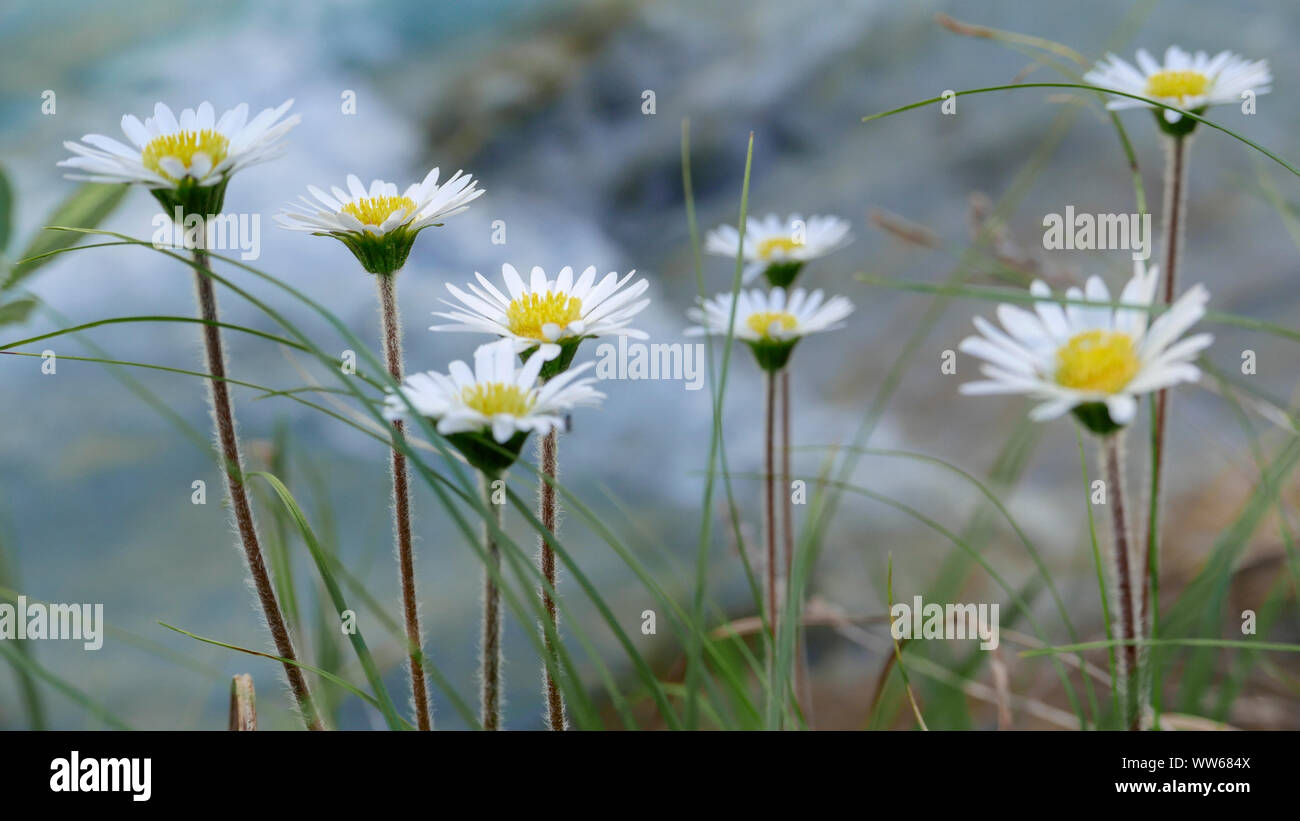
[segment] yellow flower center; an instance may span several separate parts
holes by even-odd
[[[1116,393],[1131,381],[1138,372],[1140,365],[1132,340],[1127,334],[1093,329],[1076,335],[1057,353],[1056,382],[1063,386],[1083,391],[1094,391],[1109,394]]]
[[[797,241],[792,237],[771,237],[764,240],[758,245],[758,253],[761,258],[765,260],[770,259],[775,252],[789,253],[795,249],[800,247],[805,243]]]
[[[1147,96],[1159,98],[1172,98],[1182,100],[1187,97],[1200,95],[1204,93],[1209,81],[1208,77],[1199,72],[1191,71],[1162,71],[1151,75],[1148,79]]]
[[[204,129],[199,131],[186,131],[155,137],[145,147],[142,152],[142,162],[145,167],[173,182],[178,182],[161,168],[160,162],[163,158],[172,157],[180,161],[188,168],[196,154],[201,152],[206,154],[214,167],[227,157],[229,141],[226,136],[212,129]]]
[[[514,384],[498,383],[481,383],[466,387],[462,392],[462,398],[467,406],[485,415],[507,414],[519,417],[526,415],[537,401],[534,392],[524,390]]]
[[[752,313],[748,318],[746,323],[749,329],[765,337],[769,337],[770,328],[775,322],[781,330],[791,330],[797,327],[798,323],[796,317],[788,312],[780,311],[765,311]]]
[[[553,323],[563,328],[581,318],[582,303],[580,299],[560,292],[528,293],[512,301],[507,308],[507,316],[510,332],[517,336],[541,341],[545,340],[542,330],[544,325]]]
[[[412,217],[417,204],[408,197],[386,196],[360,198],[356,201],[345,204],[342,209],[343,213],[351,214],[364,224],[371,225],[380,225],[391,215],[399,209],[405,209],[404,217]]]

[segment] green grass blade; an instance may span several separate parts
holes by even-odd
[[[13,191],[7,173],[0,166],[0,254],[4,253],[7,249],[11,238],[14,219],[14,200]]]
[[[20,667],[29,674],[44,681],[56,690],[111,728],[119,730],[133,729],[114,715],[111,711],[66,680],[48,671],[26,653],[21,652],[7,641],[0,641],[0,654],[16,667]]]
[[[1300,176],[1300,171],[1271,151],[1230,129],[1193,112],[1150,98],[1113,89],[1082,83],[1044,82],[1026,82],[954,91],[951,96],[962,96],[1017,89],[1040,88],[1059,88],[1084,90],[1124,97],[1143,102],[1153,107],[1177,112],[1183,116],[1224,133],[1269,158],[1296,176]],[[864,117],[861,122],[866,123],[925,106],[941,103],[949,98],[941,95]]]
[[[11,665],[18,680],[19,689],[28,719],[32,730],[46,730],[45,709],[35,676],[27,666],[13,662]],[[6,532],[0,539],[0,594],[12,604],[16,604],[16,595],[9,594],[9,590],[20,588],[15,558],[10,558],[9,553],[10,534]],[[11,643],[15,652],[24,656],[30,661],[34,661],[31,644],[28,640],[12,639],[5,642]]]
[[[1113,647],[1125,646],[1130,644],[1148,647],[1182,647],[1250,650],[1254,651],[1287,652],[1300,653],[1300,644],[1266,641],[1218,639],[1210,638],[1178,638],[1174,639],[1120,639],[1104,640],[1025,650],[1018,653],[1020,657],[1029,658]]]
[[[292,494],[279,478],[267,472],[251,471],[247,475],[263,479],[270,485],[292,518],[306,544],[337,613],[341,620],[341,614],[349,609],[340,587],[333,575],[310,525]],[[402,722],[384,684],[359,627],[355,626],[349,635],[349,639],[374,693],[376,702],[390,729],[401,729]]]
[[[275,655],[201,636],[159,620],[158,625],[203,643],[285,664],[291,664],[304,670],[315,674],[324,680],[343,688],[382,712],[382,707],[376,698],[348,681],[327,671],[302,662],[283,658]],[[404,729],[414,729],[409,725],[405,725]]]
[[[62,329],[0,345],[0,351],[69,334],[73,334],[97,327],[117,324],[145,322],[208,324],[276,342],[306,352],[306,347],[286,339],[251,328],[224,322],[211,322],[195,317],[157,315],[153,316],[136,316],[109,318]]]
[[[902,679],[915,717],[918,724],[923,731],[929,731],[912,689],[911,683],[908,677],[902,657],[902,653],[897,638],[893,637],[891,627],[891,636],[896,665]],[[887,602],[889,610],[892,614],[894,600],[892,580],[893,576],[893,559],[892,551],[889,555],[887,577]]]
[[[1048,297],[1037,297],[1025,290],[991,286],[944,283],[926,283],[882,277],[863,272],[856,275],[855,279],[869,285],[897,290],[983,301],[1030,304],[1043,301],[1050,301],[1062,305],[1115,308],[1145,312],[1152,316],[1157,316],[1168,310],[1170,306],[1157,304],[1149,305],[1070,298],[1063,295]],[[1202,322],[1226,325],[1273,335],[1291,341],[1300,342],[1300,331],[1280,324],[1221,311],[1209,310],[1204,315]]]

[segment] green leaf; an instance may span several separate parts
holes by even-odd
[[[20,661],[11,661],[32,730],[47,730],[44,703],[34,675]],[[5,539],[0,539],[0,601],[13,604],[18,596],[12,588],[20,588],[15,559],[10,556],[11,550],[7,547]],[[11,640],[14,650],[29,661],[34,661],[33,651],[29,640]]]
[[[97,226],[114,211],[126,193],[128,186],[124,184],[107,184],[87,183],[82,185],[57,206],[45,221],[46,225],[52,225],[85,228]],[[14,265],[0,290],[10,289],[29,276],[50,258],[46,257],[38,260],[28,259],[69,247],[77,241],[78,235],[71,232],[46,230],[39,231],[20,256],[20,261]],[[4,210],[3,196],[0,196],[0,211]],[[5,229],[0,227],[0,237]]]
[[[329,672],[305,663],[263,652],[201,636],[158,620],[160,626],[203,643],[295,666],[318,675],[323,679],[347,690],[377,709],[381,709],[378,701],[372,696],[346,680]],[[0,651],[6,649],[0,644]]]
[[[1,167],[0,170],[0,252],[4,251],[7,247],[12,230],[13,210],[13,192],[7,176]]]
[[[310,552],[337,613],[341,614],[349,610],[341,589],[331,570],[311,527],[293,495],[278,477],[266,472],[252,471],[249,476],[260,477],[270,485],[291,516]],[[349,637],[366,676],[374,692],[374,701],[391,730],[402,730],[402,721],[383,683],[380,673],[358,628],[349,631]]]
[[[1115,89],[1110,89],[1084,83],[1026,82],[956,91],[953,96],[960,96],[1018,89],[1041,88],[1058,88],[1086,90],[1136,100],[1154,108],[1177,112],[1187,119],[1224,133],[1255,150],[1299,177],[1300,170],[1261,145],[1217,123],[1203,117],[1195,111],[1190,111],[1153,99]],[[944,101],[946,97],[938,96],[874,114],[861,118],[865,123]]]
[[[0,304],[0,325],[23,323],[36,305],[36,301],[32,299],[21,299],[4,304]]]
[[[34,676],[41,679],[109,727],[118,730],[128,730],[132,729],[114,714],[110,709],[98,702],[67,680],[56,675],[43,667],[27,654],[9,646],[12,642],[3,640],[0,644],[0,656]]]

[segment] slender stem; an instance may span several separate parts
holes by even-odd
[[[242,478],[243,466],[226,374],[226,366],[215,291],[210,276],[210,262],[206,250],[196,248],[193,259],[203,270],[195,270],[198,304],[203,324],[203,337],[207,367],[212,377],[209,381],[209,393],[215,430],[224,464],[225,486],[255,588],[278,654],[282,659],[287,679],[308,729],[323,730],[324,726],[314,707],[307,683],[300,667],[293,663],[297,658],[289,631],[279,605],[260,545],[252,510]]]
[[[484,521],[484,541],[486,560],[483,577],[484,593],[480,667],[481,693],[481,722],[485,730],[498,730],[502,728],[500,691],[502,658],[500,609],[501,597],[496,580],[501,568],[500,551],[490,523]],[[503,506],[494,502],[492,484],[496,477],[483,473],[481,477],[483,500],[491,512],[497,528],[501,527]]]
[[[396,446],[404,436],[404,421],[396,420],[392,422],[394,445],[391,450],[390,468],[392,483],[394,528],[398,557],[403,611],[408,647],[408,658],[413,702],[419,731],[428,731],[432,728],[422,655],[423,651],[413,557],[409,474],[405,454]],[[403,380],[402,330],[396,299],[396,273],[376,276],[380,301],[384,351],[388,372],[398,384]]]
[[[782,524],[784,547],[785,596],[795,595],[793,584],[794,537],[793,521],[794,515],[791,482],[791,426],[790,374],[788,368],[780,372],[780,405],[781,427],[780,436],[781,464]],[[795,691],[797,700],[806,725],[811,727],[813,721],[811,685],[811,679],[802,619],[797,614],[794,622],[796,671]]]
[[[1162,302],[1171,303],[1176,295],[1177,271],[1181,258],[1181,247],[1187,191],[1187,156],[1191,137],[1166,137],[1167,148],[1163,208],[1163,220],[1164,244],[1161,296]]]
[[[1138,568],[1134,566],[1133,549],[1125,503],[1123,431],[1103,437],[1101,441],[1102,471],[1106,478],[1107,505],[1111,511],[1113,542],[1114,575],[1120,612],[1121,636],[1125,643],[1120,654],[1121,701],[1125,728],[1131,730],[1140,730],[1141,716],[1141,684],[1140,665],[1141,655],[1135,641],[1144,637],[1138,618]]]
[[[1182,242],[1187,192],[1189,136],[1166,138],[1166,160],[1162,215],[1164,240],[1161,276],[1160,299],[1165,304],[1171,304],[1176,296],[1178,270],[1181,263]],[[1161,390],[1155,395],[1151,439],[1151,472],[1149,509],[1145,556],[1142,576],[1140,618],[1142,624],[1151,623],[1153,638],[1158,634],[1158,599],[1152,604],[1153,596],[1158,595],[1159,571],[1159,519],[1163,486],[1162,481],[1167,419],[1171,397],[1168,390]],[[1152,689],[1158,716],[1160,695],[1158,682]]]
[[[778,552],[777,515],[775,495],[776,470],[775,463],[776,422],[778,373],[764,369],[763,374],[765,405],[763,492],[765,557],[764,588],[764,607],[769,640],[765,660],[769,707],[777,722],[773,729],[780,729],[784,716],[784,685],[778,683],[778,664],[777,621],[779,609],[777,604]]]
[[[778,377],[770,371],[764,371],[765,408],[764,463],[763,483],[764,487],[765,553],[765,588],[769,634],[775,639],[777,609],[777,533],[775,491],[775,422],[777,383]]]
[[[552,633],[558,635],[558,613],[550,591],[557,590],[557,576],[554,550],[544,536],[539,536],[539,562],[545,582],[541,592],[546,614],[552,628],[550,634],[543,628],[543,640],[548,661],[543,670],[544,684],[547,706],[547,722],[551,730],[564,731],[567,725],[564,701],[557,682],[552,675],[552,669],[559,671],[559,658],[551,640]],[[538,440],[539,459],[543,476],[539,488],[539,519],[549,533],[554,534],[557,526],[557,505],[553,481],[558,475],[558,430],[552,429],[548,434]]]
[[[792,578],[794,545],[793,528],[793,509],[790,488],[791,467],[790,462],[790,433],[791,429],[790,410],[789,372],[786,368],[780,372],[780,406],[781,428],[780,433],[782,513],[782,529],[784,570],[788,596]]]
[[[1076,429],[1076,440],[1079,452],[1083,477],[1085,505],[1087,512],[1090,542],[1096,570],[1105,636],[1108,641],[1113,640],[1112,611],[1107,590],[1106,573],[1097,536],[1097,531],[1091,496],[1092,485],[1089,476],[1084,442],[1079,425]],[[1114,644],[1107,647],[1109,677],[1112,690],[1112,701],[1115,714],[1120,714],[1119,705],[1116,651]],[[1100,727],[1100,719],[1094,706],[1094,715],[1098,729]]]

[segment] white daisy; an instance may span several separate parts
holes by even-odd
[[[444,219],[467,210],[470,202],[485,193],[471,176],[460,171],[439,186],[439,169],[434,167],[421,182],[411,184],[399,195],[396,184],[375,179],[367,189],[356,175],[348,175],[346,191],[334,185],[329,194],[314,186],[307,186],[316,203],[304,196],[284,208],[274,217],[283,228],[319,234],[354,233],[386,234],[400,227],[413,231],[437,224]]]
[[[742,257],[748,263],[743,270],[743,282],[748,283],[765,271],[772,285],[788,287],[804,262],[826,255],[848,243],[851,239],[848,222],[836,216],[813,216],[804,221],[797,213],[783,221],[773,213],[761,219],[747,218]],[[706,251],[713,254],[734,258],[741,252],[739,231],[734,226],[724,225],[709,232],[706,237]]]
[[[480,440],[487,437],[517,455],[530,431],[545,434],[564,425],[564,413],[578,406],[597,406],[605,395],[592,388],[594,378],[576,378],[595,363],[587,363],[556,376],[539,387],[537,383],[544,359],[536,353],[521,366],[517,364],[516,350],[509,339],[480,346],[475,353],[473,370],[463,361],[452,362],[446,375],[434,372],[413,374],[401,385],[401,393],[418,414],[434,420],[439,433],[447,437],[475,467],[497,473],[514,462]],[[409,413],[401,396],[391,393],[386,399],[384,415],[390,422]]]
[[[1191,54],[1171,45],[1166,51],[1163,64],[1159,63],[1145,50],[1139,49],[1136,54],[1137,67],[1111,53],[1083,78],[1086,83],[1154,99],[1198,114],[1211,104],[1240,104],[1244,90],[1262,94],[1271,91],[1272,77],[1266,60],[1249,61],[1229,51],[1223,51],[1212,57],[1202,51]],[[1107,105],[1110,110],[1152,106],[1140,100],[1121,97],[1112,99]],[[1162,108],[1164,120],[1172,124],[1184,118],[1180,112]]]
[[[965,338],[958,348],[987,362],[980,370],[989,379],[960,385],[963,394],[1022,393],[1044,401],[1029,413],[1034,421],[1050,420],[1072,410],[1095,431],[1102,434],[1133,421],[1138,406],[1136,396],[1199,379],[1200,371],[1192,362],[1198,353],[1213,342],[1210,333],[1178,338],[1205,314],[1209,294],[1201,284],[1190,289],[1148,326],[1148,312],[1140,308],[1061,305],[1053,301],[1047,284],[1035,280],[1029,291],[1037,299],[1034,313],[1009,304],[998,305],[997,315],[1005,331],[978,316],[973,320],[981,335]],[[1144,269],[1140,261],[1120,296],[1119,305],[1152,306],[1159,276],[1156,267]],[[1093,276],[1083,290],[1072,288],[1066,291],[1066,299],[1110,303],[1110,293],[1101,279]],[[1110,418],[1099,425],[1089,424],[1103,404]]]
[[[418,233],[427,227],[441,225],[444,219],[467,210],[470,203],[484,193],[472,176],[459,171],[442,184],[438,185],[439,169],[434,167],[421,182],[410,184],[401,194],[395,184],[376,179],[367,188],[355,174],[346,177],[347,191],[333,185],[329,193],[309,184],[308,189],[315,201],[302,196],[275,215],[275,219],[282,228],[337,238],[348,246],[367,271],[378,274],[392,274],[403,267]]]
[[[447,289],[461,304],[441,300],[453,308],[453,312],[434,312],[435,316],[453,320],[456,324],[430,326],[432,331],[463,331],[495,334],[510,340],[516,352],[521,353],[535,348],[544,361],[571,358],[578,342],[588,337],[621,336],[642,339],[649,337],[645,332],[627,327],[632,318],[649,304],[649,299],[638,299],[649,286],[644,278],[625,288],[635,274],[634,270],[621,278],[617,272],[610,272],[596,282],[596,266],[589,266],[575,280],[573,267],[563,267],[554,279],[548,279],[542,267],[532,267],[527,283],[511,264],[503,264],[502,269],[505,293],[476,271],[479,287],[468,283],[469,294],[448,282]]]
[[[776,286],[769,291],[758,289],[740,291],[736,299],[733,335],[751,346],[762,367],[769,370],[778,370],[785,365],[794,346],[804,336],[840,328],[855,308],[846,297],[835,296],[826,301],[821,289],[809,293],[799,287],[791,291],[788,297],[785,289]],[[732,313],[732,293],[725,293],[701,302],[700,306],[688,309],[687,317],[700,324],[686,330],[688,336],[727,334]]]
[[[58,162],[59,166],[77,170],[68,178],[106,183],[141,183],[152,189],[174,189],[186,184],[208,187],[223,185],[235,171],[276,157],[283,151],[282,137],[300,121],[299,114],[280,120],[294,101],[290,99],[277,108],[268,108],[249,120],[247,103],[242,103],[216,119],[212,105],[205,101],[195,109],[184,109],[178,118],[162,101],[156,104],[153,116],[142,122],[131,114],[123,116],[120,127],[133,146],[103,135],[91,134],[84,136],[81,143],[65,142],[65,147],[78,156]]]

